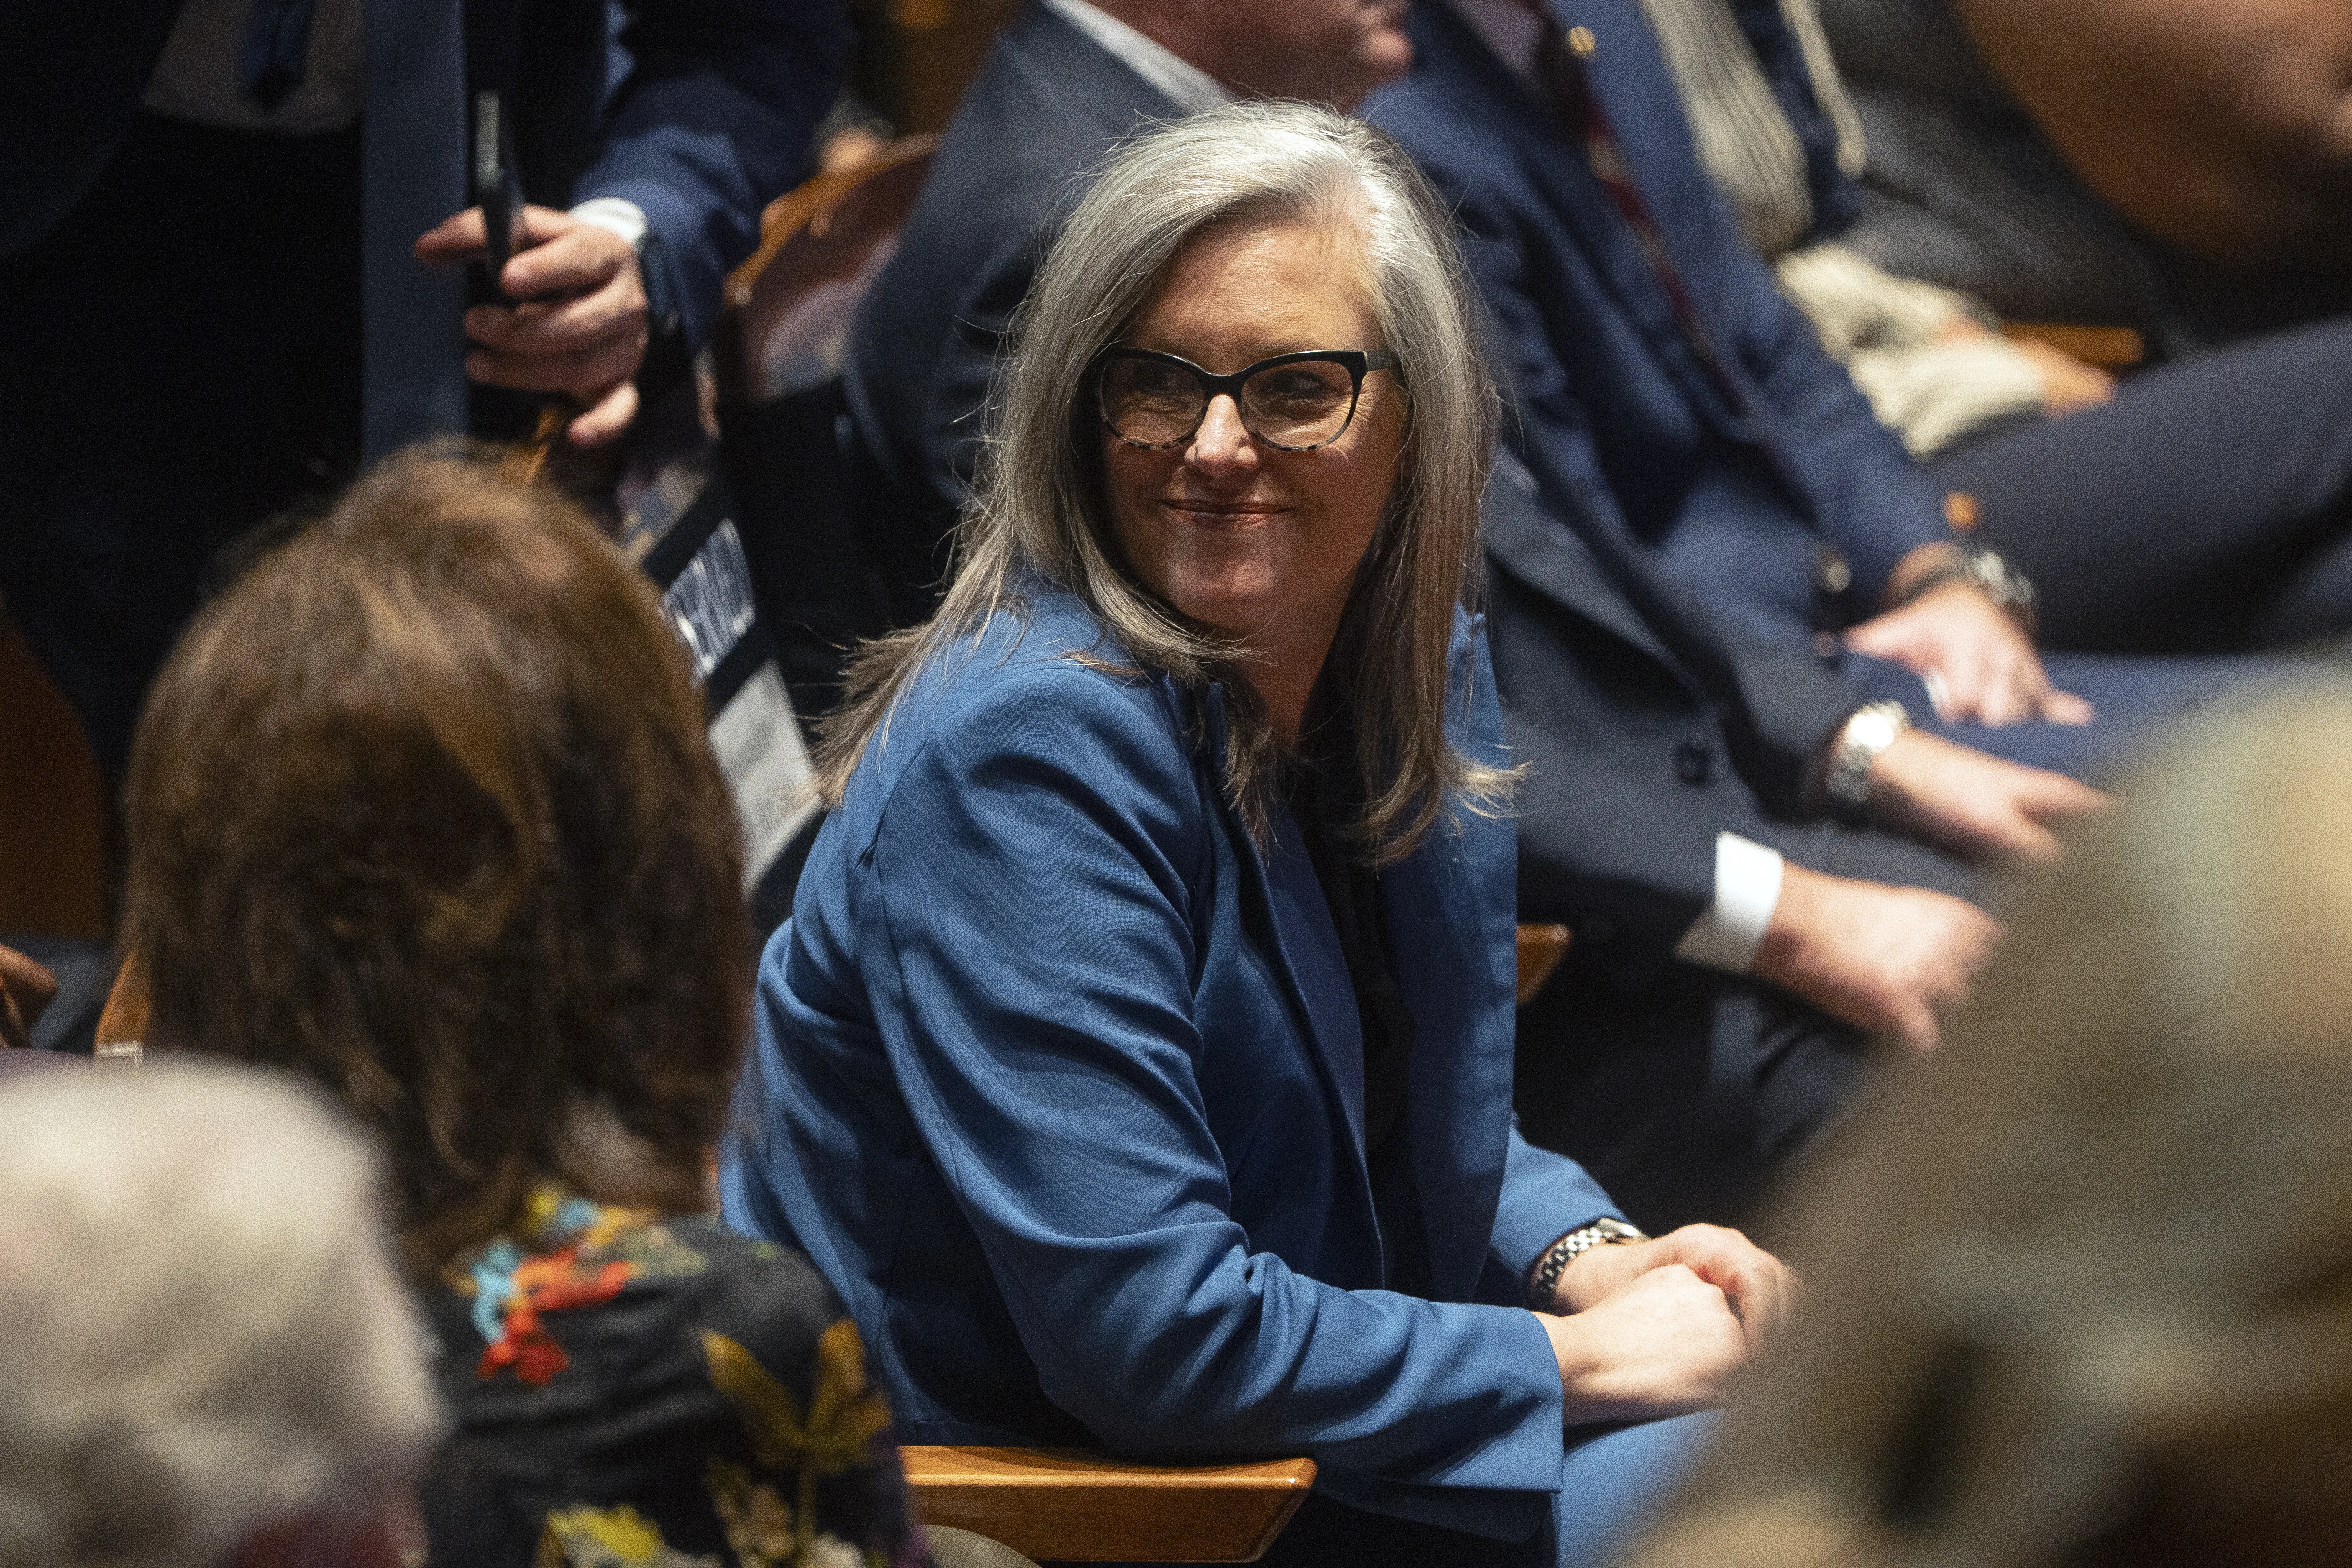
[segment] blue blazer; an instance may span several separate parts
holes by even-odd
[[[761,206],[800,177],[812,132],[833,101],[851,37],[841,0],[628,0],[617,41],[609,30],[605,0],[464,0],[470,88],[501,89],[515,113],[525,190],[532,200],[558,207],[604,195],[637,202],[674,269],[684,328],[698,343],[708,333],[725,271],[755,246]],[[128,0],[102,6],[26,5],[0,26],[0,257],[38,241],[82,198],[126,135],[180,7],[180,0]]]
[[[1871,614],[1893,566],[1916,545],[1950,538],[1938,496],[1773,283],[1697,162],[1679,99],[1637,0],[1549,0],[1561,26],[1589,27],[1596,42],[1584,68],[1721,374],[1709,368],[1659,270],[1592,168],[1582,139],[1440,0],[1426,0],[1411,14],[1416,67],[1364,107],[1422,163],[1458,215],[1475,278],[1491,314],[1495,361],[1513,396],[1513,439],[1551,513],[1621,531],[1716,608],[1727,634],[1800,643],[1811,630],[1815,549],[1830,543],[1849,560],[1853,584],[1830,617],[1843,625]]]
[[[1615,1210],[1579,1165],[1526,1144],[1512,1121],[1513,835],[1509,822],[1465,816],[1383,874],[1383,905],[1400,985],[1416,1026],[1403,1126],[1411,1160],[1379,1212],[1412,1219],[1391,1241],[1424,1295],[1386,1289],[1381,1226],[1362,1148],[1363,1058],[1351,987],[1319,885],[1286,814],[1274,854],[1262,859],[1222,795],[1223,698],[1130,671],[1076,600],[1043,592],[919,676],[825,824],[761,970],[755,1044],[720,1181],[730,1223],[805,1249],[868,1334],[906,1442],[1087,1443],[1149,1459],[1312,1454],[1339,1501],[1512,1540],[1537,1531],[1562,1481],[1561,1392],[1546,1336],[1520,1303],[1526,1269],[1559,1234]],[[1454,646],[1456,743],[1497,757],[1497,717],[1479,627],[1465,617]]]

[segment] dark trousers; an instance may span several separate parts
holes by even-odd
[[[61,226],[24,254],[0,262],[0,590],[32,647],[83,717],[101,767],[120,779],[143,690],[197,603],[207,571],[222,546],[291,504],[331,495],[355,468],[360,425],[360,194],[358,131],[300,139],[220,131],[142,115],[118,155]]]
[[[1582,1163],[1635,1223],[1654,1235],[1690,1222],[1750,1226],[1791,1161],[1851,1104],[1868,1067],[1873,1044],[1864,1033],[1768,983],[1674,963],[1635,988],[1625,988],[1597,964],[1580,964],[1574,950],[1549,984],[1519,1013],[1514,1102],[1526,1137]],[[1773,845],[1792,861],[1826,873],[1971,896],[1979,879],[1975,868],[1952,857],[1897,836],[1822,823],[1785,826]]]
[[[2308,679],[2319,666],[2314,659],[2282,656],[2166,656],[2052,653],[2043,661],[2054,685],[2089,699],[2098,710],[2095,723],[2080,727],[2037,722],[1994,728],[1973,722],[1937,722],[1926,684],[1906,669],[1874,659],[1845,655],[1838,667],[1864,697],[1901,700],[1916,721],[1960,743],[2021,763],[2058,771],[2105,786],[2180,720],[2260,698],[2285,683]]]
[[[1983,539],[2021,566],[2042,590],[2042,639],[2050,648],[2109,653],[2225,653],[2273,649],[2352,635],[2352,321],[2339,320],[2260,339],[2130,378],[2113,403],[2057,420],[2041,420],[1979,442],[1930,468],[1937,484],[1978,497]]]

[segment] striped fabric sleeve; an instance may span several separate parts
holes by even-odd
[[[1896,433],[1915,458],[1928,458],[1984,426],[2043,408],[2044,395],[2041,374],[2022,349],[1988,330],[1994,319],[1967,294],[1890,275],[1833,244],[1784,255],[1774,269],[1781,289],[1811,321],[1828,353],[1843,363],[1881,422]]]

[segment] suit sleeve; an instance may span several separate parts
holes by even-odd
[[[1726,255],[1738,308],[1738,356],[1766,397],[1780,433],[1775,445],[1814,496],[1823,533],[1845,553],[1852,566],[1860,615],[1875,614],[1888,579],[1905,555],[1920,545],[1952,541],[1939,496],[1893,432],[1880,422],[1845,369],[1827,355],[1811,324],[1776,288],[1769,270],[1743,244],[1726,218],[1724,242],[1737,249]]]
[[[1818,805],[1810,798],[1812,778],[1832,736],[1862,703],[1862,694],[1807,650],[1763,644],[1734,643],[1728,649],[1729,663],[1742,700],[1743,733],[1733,738],[1741,758],[1741,772],[1769,812],[1779,817],[1795,818],[1818,814]]]
[[[975,1235],[1047,1395],[1117,1450],[1147,1457],[1306,1453],[1364,1488],[1558,1489],[1561,1453],[1560,1390],[1541,1326],[1522,1311],[1329,1287],[1249,1247],[1205,1114],[1191,990],[1195,957],[1188,889],[1207,831],[1198,784],[1152,694],[1066,666],[1000,682],[928,738],[894,788],[860,873],[862,956],[879,1030],[910,1114]]]
[[[833,102],[849,48],[847,9],[836,0],[646,0],[633,5],[620,39],[634,66],[613,97],[603,150],[575,186],[575,200],[606,195],[632,200],[644,211],[676,274],[682,321],[690,342],[705,342],[717,312],[724,273],[755,247],[761,211],[802,175],[814,131]]]

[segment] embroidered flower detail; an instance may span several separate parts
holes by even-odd
[[[488,1380],[510,1364],[523,1384],[542,1386],[569,1365],[569,1357],[541,1321],[543,1313],[600,1303],[614,1298],[628,1282],[633,1272],[627,1263],[616,1261],[596,1266],[583,1266],[573,1247],[554,1253],[523,1259],[514,1268],[502,1311],[503,1331],[499,1339],[487,1347],[478,1365],[478,1375]]]
[[[793,1568],[868,1568],[867,1554],[832,1534],[819,1534],[800,1555]]]
[[[804,1421],[793,1394],[772,1375],[743,1345],[727,1336],[705,1330],[700,1338],[714,1384],[733,1404],[751,1437],[760,1466],[775,1472],[798,1471],[797,1509],[792,1511],[793,1551],[790,1561],[799,1568],[829,1568],[828,1559],[810,1555],[820,1544],[814,1529],[816,1481],[870,1463],[872,1441],[889,1426],[889,1411],[880,1394],[867,1387],[862,1342],[852,1321],[845,1318],[830,1325],[818,1338],[813,1399]],[[863,1568],[863,1557],[844,1544],[851,1564]]]
[[[772,1487],[755,1480],[742,1465],[713,1459],[706,1481],[740,1568],[791,1568],[798,1550],[792,1507]]]
[[[675,1239],[654,1208],[603,1207],[552,1183],[537,1186],[526,1199],[517,1228],[533,1252],[509,1237],[499,1236],[444,1270],[444,1277],[461,1298],[471,1300],[470,1319],[488,1347],[478,1366],[478,1376],[488,1379],[509,1365],[526,1384],[543,1385],[570,1364],[568,1356],[540,1319],[542,1313],[608,1301],[633,1279],[674,1278],[703,1271],[709,1260]]]
[[[583,1507],[549,1512],[535,1556],[534,1568],[724,1568],[719,1557],[679,1553],[666,1543],[657,1525],[625,1505],[606,1510]]]

